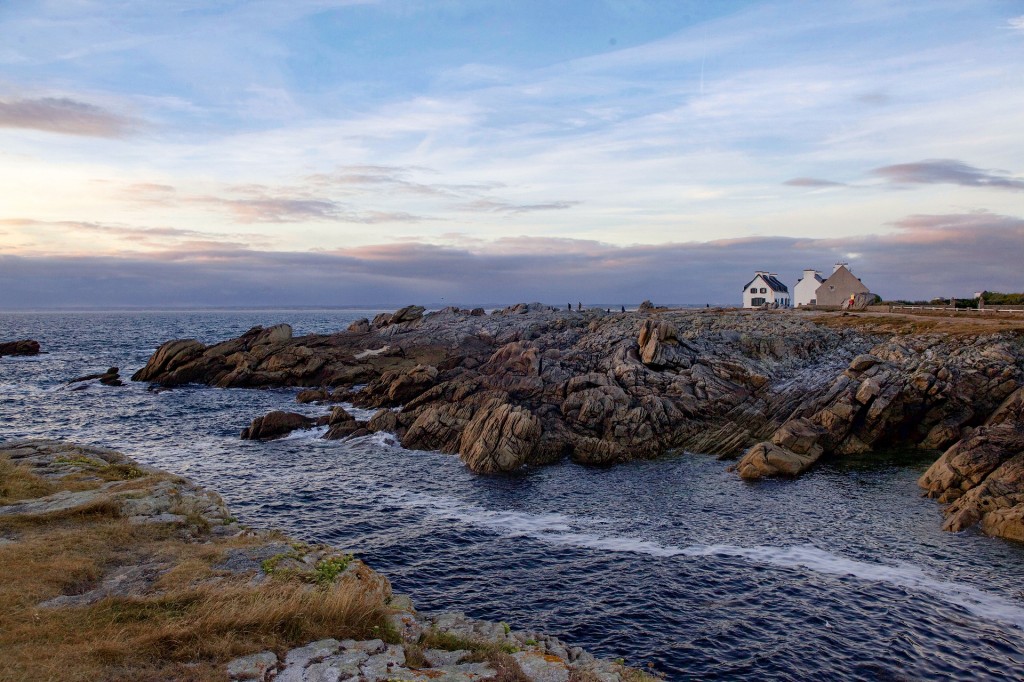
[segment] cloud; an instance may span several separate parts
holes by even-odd
[[[845,183],[837,182],[821,179],[805,177],[798,177],[786,181],[782,184],[789,186],[818,188],[827,187],[845,186]]]
[[[507,213],[514,214],[540,211],[559,210],[571,208],[581,203],[576,201],[559,201],[535,204],[518,204],[492,199],[481,199],[460,205],[459,209],[465,211],[489,213]]]
[[[1016,179],[1004,171],[978,169],[955,159],[934,159],[924,161],[886,166],[874,169],[870,172],[881,177],[894,184],[952,184],[973,187],[990,187],[1020,191],[1024,190],[1024,180]]]
[[[233,215],[239,223],[294,223],[310,221],[322,221],[363,224],[373,224],[391,222],[419,222],[421,217],[404,212],[380,211],[354,211],[339,203],[328,199],[316,199],[265,197],[239,199],[209,196],[189,198],[189,202],[206,205],[225,210]]]
[[[163,249],[188,247],[193,249],[217,247],[237,249],[266,244],[266,239],[249,235],[200,231],[170,227],[142,227],[86,221],[47,221],[19,218],[0,219],[0,226],[8,226],[17,230],[19,234],[32,240],[18,248],[17,252],[29,252],[39,254],[67,253],[77,251],[81,243],[87,252],[97,249],[96,237],[110,237],[112,245],[135,252],[142,248],[158,250]]]
[[[826,271],[834,261],[853,259],[852,269],[875,292],[890,298],[926,298],[981,290],[1020,290],[1019,263],[1024,261],[1024,218],[978,212],[959,214],[912,215],[895,222],[893,233],[848,239],[804,239],[789,237],[753,237],[716,241],[617,246],[591,240],[521,237],[436,245],[417,241],[310,252],[263,251],[215,243],[189,242],[161,252],[124,254],[119,257],[0,257],[0,308],[72,305],[332,305],[425,303],[498,304],[537,299],[554,304],[572,300],[611,305],[635,303],[646,298],[663,303],[738,303],[740,288],[753,270],[766,268],[779,273],[785,282],[794,282],[805,267]]]
[[[1015,30],[1024,32],[1024,15],[1019,16],[1011,18],[1007,20],[1006,27]]]
[[[32,99],[0,100],[0,127],[30,129],[73,135],[112,138],[126,137],[136,131],[140,126],[140,122],[134,119],[118,115],[98,106],[68,98],[47,98]]]
[[[334,222],[364,224],[373,224],[389,222],[419,222],[422,217],[403,211],[389,211],[355,208],[332,198],[317,195],[301,187],[270,187],[258,184],[229,186],[222,189],[223,195],[213,194],[200,195],[179,192],[174,186],[152,183],[139,183],[124,187],[119,192],[119,196],[139,205],[151,207],[171,207],[197,205],[228,214],[239,224],[270,223]]]
[[[338,167],[334,172],[314,174],[306,177],[306,182],[316,186],[354,192],[381,191],[445,198],[457,198],[471,196],[500,187],[501,183],[456,184],[446,183],[425,183],[409,180],[411,174],[433,174],[437,172],[428,168],[412,166],[350,165]]]

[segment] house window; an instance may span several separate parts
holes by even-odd
[[[751,305],[754,306],[761,306],[765,304],[765,298],[758,297],[760,298],[753,298],[751,301]]]
[[[749,289],[751,294],[756,294],[757,292],[757,288],[753,287]]]
[[[765,288],[760,288],[760,292],[758,293],[765,294],[767,293],[767,289]]]

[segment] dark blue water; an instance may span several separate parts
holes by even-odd
[[[894,453],[888,460],[821,467],[796,481],[744,484],[712,457],[686,454],[606,469],[589,469],[567,463],[504,478],[469,474],[455,456],[401,450],[381,435],[352,442],[323,442],[310,433],[271,443],[240,442],[238,432],[254,417],[273,409],[296,409],[293,390],[222,390],[193,386],[155,394],[138,385],[67,390],[66,380],[117,364],[128,377],[165,339],[191,337],[210,342],[235,336],[255,324],[292,323],[296,334],[337,331],[367,311],[269,312],[0,314],[0,339],[36,338],[48,353],[35,358],[0,358],[0,438],[43,436],[114,447],[140,460],[190,477],[219,491],[242,521],[354,550],[427,610],[454,608],[481,617],[550,632],[604,656],[654,664],[672,679],[785,680],[1022,679],[1024,665],[1024,546],[971,533],[943,533],[939,505],[920,496],[915,481],[933,456]],[[324,409],[306,405],[298,409],[313,414]]]

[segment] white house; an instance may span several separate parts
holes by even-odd
[[[766,305],[780,307],[790,307],[790,294],[788,288],[778,279],[776,274],[765,271],[758,271],[753,279],[744,286],[743,293],[743,308],[758,308]]]
[[[812,269],[804,269],[802,278],[797,283],[794,288],[793,295],[793,305],[797,307],[805,305],[814,305],[816,302],[816,290],[824,281],[819,271]]]

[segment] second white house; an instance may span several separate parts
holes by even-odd
[[[824,281],[820,272],[814,269],[804,269],[802,278],[797,283],[794,288],[793,295],[793,305],[796,307],[807,305],[814,305],[816,302],[816,292],[818,288]]]

